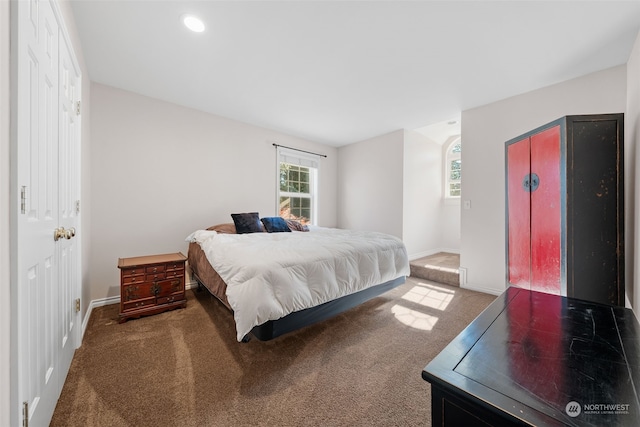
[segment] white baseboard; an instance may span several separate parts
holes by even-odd
[[[461,287],[461,288],[474,291],[493,295],[497,296],[502,294],[505,290],[499,290],[494,288],[490,288],[467,283],[467,284],[459,286]]]
[[[459,250],[457,249],[443,248],[436,248],[438,249],[434,249],[420,252],[412,254],[409,255],[409,260],[412,261],[417,259],[435,254],[441,252],[445,252],[459,254]]]
[[[91,301],[83,319],[82,324],[82,337],[83,339],[93,308],[98,307],[114,304],[120,304],[120,296],[115,296],[111,297],[94,300]]]
[[[439,252],[444,252],[458,254],[458,255],[460,254],[460,250],[458,249],[446,248],[442,248],[437,251]]]

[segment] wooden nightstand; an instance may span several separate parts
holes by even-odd
[[[186,307],[185,288],[185,263],[187,258],[181,253],[124,258],[119,258],[118,267],[121,271],[121,296],[119,320],[121,323],[132,317],[155,314],[177,308],[182,308]]]

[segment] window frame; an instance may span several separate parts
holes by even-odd
[[[451,167],[452,161],[458,160],[462,161],[462,146],[461,136],[459,135],[455,137],[447,144],[444,159],[444,189],[444,198],[447,200],[460,200],[462,195],[451,195],[451,184],[458,183],[460,184],[460,194],[461,190],[462,176],[456,180],[451,179],[451,173],[452,169]],[[460,143],[460,152],[453,153],[454,147]]]
[[[316,156],[278,146],[276,158],[276,204],[275,211],[277,216],[280,216],[280,201],[281,197],[297,197],[310,199],[310,212],[309,225],[317,225],[318,187],[320,164],[319,160]],[[285,191],[281,191],[280,186],[281,163],[307,168],[309,169],[309,193],[304,193]]]

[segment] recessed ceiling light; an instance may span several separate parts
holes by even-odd
[[[202,20],[201,21],[198,17],[191,15],[183,15],[182,20],[185,26],[192,31],[197,32],[202,32],[205,30],[205,26]]]

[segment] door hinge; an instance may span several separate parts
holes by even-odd
[[[26,186],[22,186],[21,189],[20,193],[20,197],[21,201],[20,202],[20,206],[21,214],[25,214],[26,212]]]
[[[25,401],[23,403],[23,421],[22,423],[23,427],[28,427],[29,419],[28,403],[29,402]]]
[[[77,298],[75,301],[75,307],[76,313],[80,312],[81,307],[80,306],[80,298]]]
[[[80,115],[81,111],[81,101],[77,101],[76,107],[76,111],[77,115]]]
[[[80,210],[80,201],[78,200],[76,200],[75,204],[75,208],[76,214],[79,214]]]

